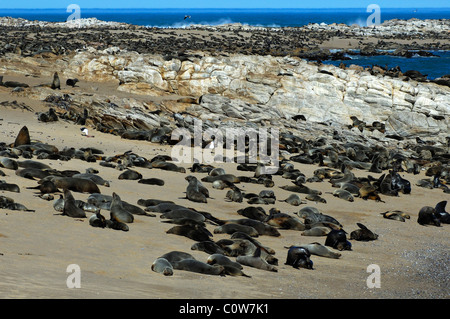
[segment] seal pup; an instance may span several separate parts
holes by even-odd
[[[53,76],[53,78],[52,82],[51,87],[53,90],[58,89],[60,90],[61,89],[60,86],[60,81],[59,76],[57,72],[55,72]]]
[[[438,227],[441,226],[441,222],[436,213],[435,208],[429,206],[425,206],[420,209],[418,216],[417,222],[421,225],[433,225]]]
[[[280,235],[279,231],[274,227],[266,224],[266,223],[259,221],[251,219],[245,219],[240,219],[228,220],[227,219],[226,224],[230,223],[234,223],[242,225],[244,225],[252,227],[257,231],[259,235],[266,235],[270,236],[279,237]]]
[[[20,188],[17,184],[0,181],[0,190],[5,191],[20,193]]]
[[[203,203],[207,203],[207,198],[209,197],[209,193],[208,189],[202,185],[195,176],[190,175],[184,178],[189,182],[187,183],[189,183],[186,189],[186,198],[191,201]]]
[[[369,241],[378,239],[378,235],[373,232],[370,230],[364,225],[360,223],[356,223],[359,228],[360,229],[355,230],[350,233],[350,239],[353,239],[359,241]]]
[[[353,196],[349,191],[342,188],[338,188],[332,192],[328,192],[334,196],[334,197],[338,197],[338,198],[351,202],[355,201]]]
[[[18,162],[10,158],[6,157],[2,157],[1,159],[0,157],[0,167],[7,168],[5,169],[17,170],[19,167]]]
[[[450,224],[450,215],[445,209],[447,202],[448,201],[442,201],[435,205],[435,213],[438,217],[441,222],[446,224]]]
[[[133,223],[134,219],[134,216],[128,211],[124,209],[122,201],[120,197],[117,193],[113,192],[112,197],[112,199],[110,209],[110,214],[111,220],[114,220],[118,222],[125,223]]]
[[[225,275],[225,270],[224,266],[218,264],[210,265],[204,262],[193,259],[183,259],[183,260],[172,262],[173,268],[179,270],[183,270],[198,273],[210,275],[221,275],[221,276]]]
[[[76,85],[76,84],[80,81],[76,78],[72,79],[67,79],[66,81],[66,85],[68,86],[75,87]]]
[[[63,215],[75,218],[86,218],[86,214],[83,209],[79,208],[76,204],[75,199],[72,194],[68,189],[64,189],[64,205],[63,210],[61,215]]]
[[[151,270],[155,272],[163,274],[165,276],[172,276],[173,274],[173,267],[171,263],[166,259],[162,257],[158,257],[160,258],[155,259],[151,266]]]
[[[383,215],[384,218],[389,219],[400,221],[405,223],[406,219],[410,219],[410,215],[404,212],[398,210],[395,210],[391,211],[387,211],[379,214]]]
[[[302,245],[299,246],[307,249],[312,254],[310,255],[315,255],[328,258],[338,259],[342,256],[340,255],[342,254],[334,252],[325,246],[319,243],[316,242],[308,244]]]
[[[325,246],[327,246],[340,250],[340,251],[345,250],[352,250],[352,246],[350,242],[347,239],[346,234],[344,230],[331,230],[329,234],[327,235],[325,243]]]
[[[233,202],[237,202],[240,203],[242,202],[244,197],[241,190],[236,186],[232,183],[228,183],[226,182],[229,186],[231,189],[227,191],[226,196],[226,198]],[[218,181],[216,181],[212,183],[216,183]]]
[[[248,266],[267,271],[278,272],[278,270],[275,266],[270,264],[265,260],[261,257],[261,249],[258,247],[255,252],[252,256],[242,256],[244,255],[237,256],[236,261],[242,265],[244,265]]]
[[[306,202],[302,201],[302,199],[296,194],[291,194],[289,197],[284,200],[280,200],[281,202],[285,202],[289,203],[289,204],[294,206],[298,206],[302,204],[306,204]]]
[[[313,263],[310,259],[311,254],[307,248],[296,246],[291,246],[288,251],[285,263],[285,265],[289,265],[297,269],[302,268],[309,269],[313,269]]]
[[[89,219],[89,224],[93,227],[105,228],[107,225],[106,218],[99,212],[101,211],[97,211],[94,215],[93,213]]]

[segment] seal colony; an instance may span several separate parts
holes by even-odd
[[[7,263],[13,250],[9,240],[18,239],[13,227],[23,227],[18,218],[27,218],[26,229],[44,228],[47,237],[57,232],[63,241],[74,236],[71,230],[91,240],[83,249],[72,248],[78,257],[94,263],[97,274],[119,270],[121,278],[132,277],[129,272],[139,276],[141,282],[156,282],[161,286],[180,289],[179,280],[197,282],[199,278],[206,278],[204,285],[214,297],[219,278],[225,294],[241,289],[251,296],[288,297],[299,296],[299,288],[292,286],[294,282],[312,287],[314,278],[326,281],[329,286],[348,269],[356,270],[367,267],[367,256],[375,256],[369,261],[402,270],[405,260],[391,258],[388,265],[382,257],[394,248],[392,242],[400,242],[409,233],[420,234],[420,241],[410,240],[423,249],[438,243],[448,243],[448,214],[445,209],[446,187],[449,181],[448,146],[431,139],[401,141],[372,138],[362,133],[372,129],[382,134],[382,126],[351,118],[354,128],[331,126],[321,123],[304,123],[300,116],[280,131],[280,167],[274,174],[265,174],[261,163],[178,163],[171,153],[174,142],[168,138],[176,127],[192,129],[195,113],[171,112],[162,105],[145,113],[148,118],[160,118],[165,125],[151,127],[136,118],[120,120],[110,114],[121,109],[110,100],[92,104],[80,102],[79,90],[89,90],[82,79],[71,86],[59,72],[59,89],[39,87],[46,96],[37,103],[28,96],[20,96],[21,100],[45,111],[50,104],[58,121],[48,121],[32,112],[15,115],[29,122],[25,126],[12,119],[16,111],[2,105],[2,129],[6,129],[0,145],[0,169],[4,174],[0,183],[2,220],[13,225],[2,232],[7,251],[1,256]],[[142,267],[118,265],[116,250],[131,261],[138,250],[143,258]],[[81,126],[97,131],[94,138],[87,139],[78,133]],[[9,87],[0,87],[1,98],[20,97]],[[435,297],[440,294],[431,288],[437,282],[433,276],[425,285]],[[205,95],[191,101],[194,106],[211,100],[211,96]],[[351,284],[357,287],[366,281],[365,275]],[[403,282],[392,275],[396,291]],[[211,126],[222,119],[217,118],[204,123]],[[418,181],[429,178],[431,188],[422,187],[427,183]],[[62,137],[46,134],[58,129]],[[59,256],[49,252],[48,263]],[[412,251],[418,248],[402,243]],[[165,297],[162,291],[151,295]],[[432,267],[439,276],[440,267]],[[418,200],[420,207],[409,204]],[[316,291],[318,296],[331,293]],[[229,108],[228,114],[239,115]],[[102,118],[97,117],[104,106]],[[388,283],[384,294],[389,295]],[[277,290],[286,294],[276,296]],[[422,239],[433,238],[433,243]],[[345,295],[335,290],[334,295]]]

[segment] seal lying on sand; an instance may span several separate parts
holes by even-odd
[[[307,248],[295,246],[291,246],[288,251],[286,260],[285,265],[289,265],[292,266],[297,269],[300,268],[313,269],[313,263],[310,259],[311,254]]]
[[[153,262],[151,266],[151,270],[158,273],[161,273],[166,276],[172,276],[173,274],[173,266],[167,259],[160,257]]]

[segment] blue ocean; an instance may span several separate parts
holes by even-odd
[[[367,12],[366,8],[342,9],[187,9],[80,9],[81,18],[89,18],[94,17],[100,20],[121,22],[151,27],[170,28],[179,28],[188,27],[193,24],[216,25],[231,23],[239,23],[252,26],[273,27],[298,27],[312,23],[342,23],[350,25],[355,24],[365,27],[367,19],[372,12]],[[352,56],[352,60],[342,61],[324,61],[326,63],[338,64],[342,62],[346,64],[355,64],[364,66],[377,65],[392,67],[400,66],[403,71],[414,69],[426,74],[431,79],[450,73],[450,52],[446,51],[432,52],[439,57],[423,57],[415,56],[411,58],[404,58],[389,56],[364,57],[356,55]],[[407,20],[412,18],[423,19],[450,19],[450,7],[436,9],[426,8],[394,9],[381,9],[381,22],[393,19]],[[64,22],[72,12],[65,9],[0,9],[0,16],[56,22]]]

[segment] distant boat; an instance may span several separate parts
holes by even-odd
[[[417,9],[416,9],[412,12],[416,13],[417,11]]]

